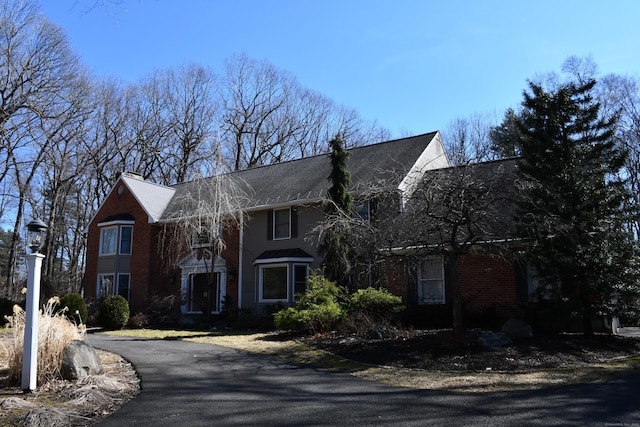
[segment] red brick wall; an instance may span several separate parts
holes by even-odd
[[[478,254],[469,254],[461,257],[459,264],[461,295],[467,309],[471,311],[479,311],[486,307],[493,306],[515,306],[517,302],[514,266],[511,262],[486,255]],[[417,296],[409,295],[409,284],[412,279],[409,275],[418,273],[408,273],[406,261],[399,257],[390,257],[385,262],[383,277],[384,286],[392,293],[402,297],[404,302],[417,301]]]
[[[150,281],[157,281],[161,273],[156,267],[157,257],[151,259],[150,254],[155,252],[151,252],[157,243],[157,228],[148,223],[148,216],[124,184],[118,183],[105,201],[89,226],[87,248],[87,259],[84,286],[85,297],[88,301],[96,298],[100,236],[99,223],[112,216],[126,214],[133,216],[134,220],[130,276],[130,305],[132,314],[141,309],[146,303],[150,292],[149,285]],[[122,194],[118,194],[117,189],[121,184],[123,188]]]
[[[462,299],[466,304],[466,308],[470,310],[479,310],[488,306],[515,306],[517,301],[516,294],[515,273],[513,264],[505,260],[481,254],[470,254],[460,258],[459,269]]]
[[[389,257],[384,261],[383,282],[384,286],[388,291],[397,296],[401,297],[404,303],[407,303],[408,299],[408,280],[405,262],[403,258],[397,257]]]

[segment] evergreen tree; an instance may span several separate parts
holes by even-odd
[[[519,126],[520,118],[516,112],[510,108],[505,113],[502,123],[498,126],[492,127],[489,133],[489,137],[491,142],[491,150],[501,158],[518,156],[521,152],[517,142],[521,139],[521,134]]]
[[[349,154],[344,148],[344,144],[341,138],[337,134],[329,143],[332,150],[330,156],[331,172],[328,178],[331,184],[325,209],[325,214],[329,219],[334,218],[349,219],[354,212],[353,201],[348,191],[351,180],[346,164]],[[319,248],[320,254],[324,255],[323,268],[325,274],[329,280],[337,282],[340,286],[348,286],[351,268],[351,252],[345,233],[349,232],[348,227],[344,226],[345,222],[338,220],[333,223],[334,225],[326,230],[321,237]]]
[[[592,334],[592,320],[598,313],[614,311],[616,299],[629,290],[635,291],[635,248],[633,238],[624,231],[623,202],[628,196],[619,173],[624,163],[626,154],[614,140],[615,118],[602,118],[599,105],[590,95],[596,81],[591,80],[583,84],[565,83],[550,91],[530,82],[530,93],[524,93],[523,110],[520,120],[521,137],[519,146],[522,158],[517,168],[523,185],[519,201],[519,218],[522,229],[533,242],[530,254],[541,270],[556,277],[560,281],[563,298],[571,303],[572,309],[581,314],[585,334]]]

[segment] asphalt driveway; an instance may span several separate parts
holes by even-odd
[[[345,425],[471,425],[476,426],[535,425],[640,425],[640,375],[613,382],[528,392],[462,394],[406,389],[362,380],[348,375],[296,364],[276,358],[216,346],[179,341],[118,337],[97,334],[88,336],[88,341],[95,347],[120,354],[133,363],[142,380],[141,394],[99,425],[104,426],[233,426],[278,425],[284,426]]]

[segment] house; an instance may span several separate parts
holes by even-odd
[[[247,197],[243,202],[245,221],[235,228],[220,230],[226,244],[218,256],[213,255],[207,241],[175,242],[168,244],[181,248],[182,257],[168,257],[167,238],[162,234],[182,204],[178,201],[187,193],[213,182],[201,179],[166,187],[149,182],[134,174],[123,172],[89,224],[86,274],[84,284],[84,295],[89,300],[117,294],[128,299],[132,312],[143,311],[156,296],[180,293],[182,315],[191,316],[222,312],[225,301],[263,316],[266,306],[277,304],[294,305],[296,293],[304,291],[306,277],[322,263],[314,241],[308,238],[310,230],[323,219],[322,203],[330,186],[328,179],[330,168],[328,156],[320,155],[231,173],[225,176],[237,182]],[[420,181],[429,173],[447,168],[449,163],[438,131],[351,149],[347,164],[351,177],[351,193],[356,197],[372,191],[390,191],[398,193],[396,215],[412,197]],[[513,262],[497,259],[481,253],[471,253],[459,259],[461,283],[464,295],[475,303],[478,309],[491,304],[515,304],[527,295],[515,285],[521,272]],[[404,253],[387,263],[384,280],[385,286],[409,304],[444,305],[448,300],[442,257],[435,256],[416,258]],[[364,216],[371,206],[365,203],[360,207]]]

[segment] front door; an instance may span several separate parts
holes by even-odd
[[[220,312],[220,286],[219,273],[200,273],[190,275],[189,279],[190,283],[189,292],[189,312],[214,313]]]

